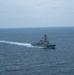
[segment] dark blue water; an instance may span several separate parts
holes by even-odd
[[[14,29],[0,29],[0,75],[74,75],[74,27],[66,27],[68,28],[64,27],[60,27],[56,28],[30,28]],[[34,42],[36,42],[40,40],[44,34],[47,34],[48,35],[48,39],[52,44],[56,44],[56,49],[45,49],[37,47],[32,47],[30,44]]]

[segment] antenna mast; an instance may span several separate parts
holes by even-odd
[[[44,40],[46,43],[47,39],[47,36],[45,34],[44,36]]]

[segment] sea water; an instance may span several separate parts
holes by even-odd
[[[25,28],[9,29],[0,29],[0,75],[74,75],[74,27],[55,27],[53,28]],[[45,49],[41,47],[36,47],[31,45],[31,43],[33,43],[38,42],[41,38],[42,40],[42,38],[44,34],[46,34],[48,39],[51,44],[56,44],[56,49]]]

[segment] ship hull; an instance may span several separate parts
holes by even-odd
[[[55,49],[55,46],[57,45],[47,45],[46,48]]]
[[[47,45],[42,44],[42,45],[38,43],[34,43],[30,45],[41,47],[49,49],[55,49],[55,45],[56,47],[55,43],[54,45],[49,45],[51,44]]]

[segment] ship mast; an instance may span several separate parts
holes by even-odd
[[[46,43],[47,39],[47,36],[45,34],[44,36],[44,40]]]

